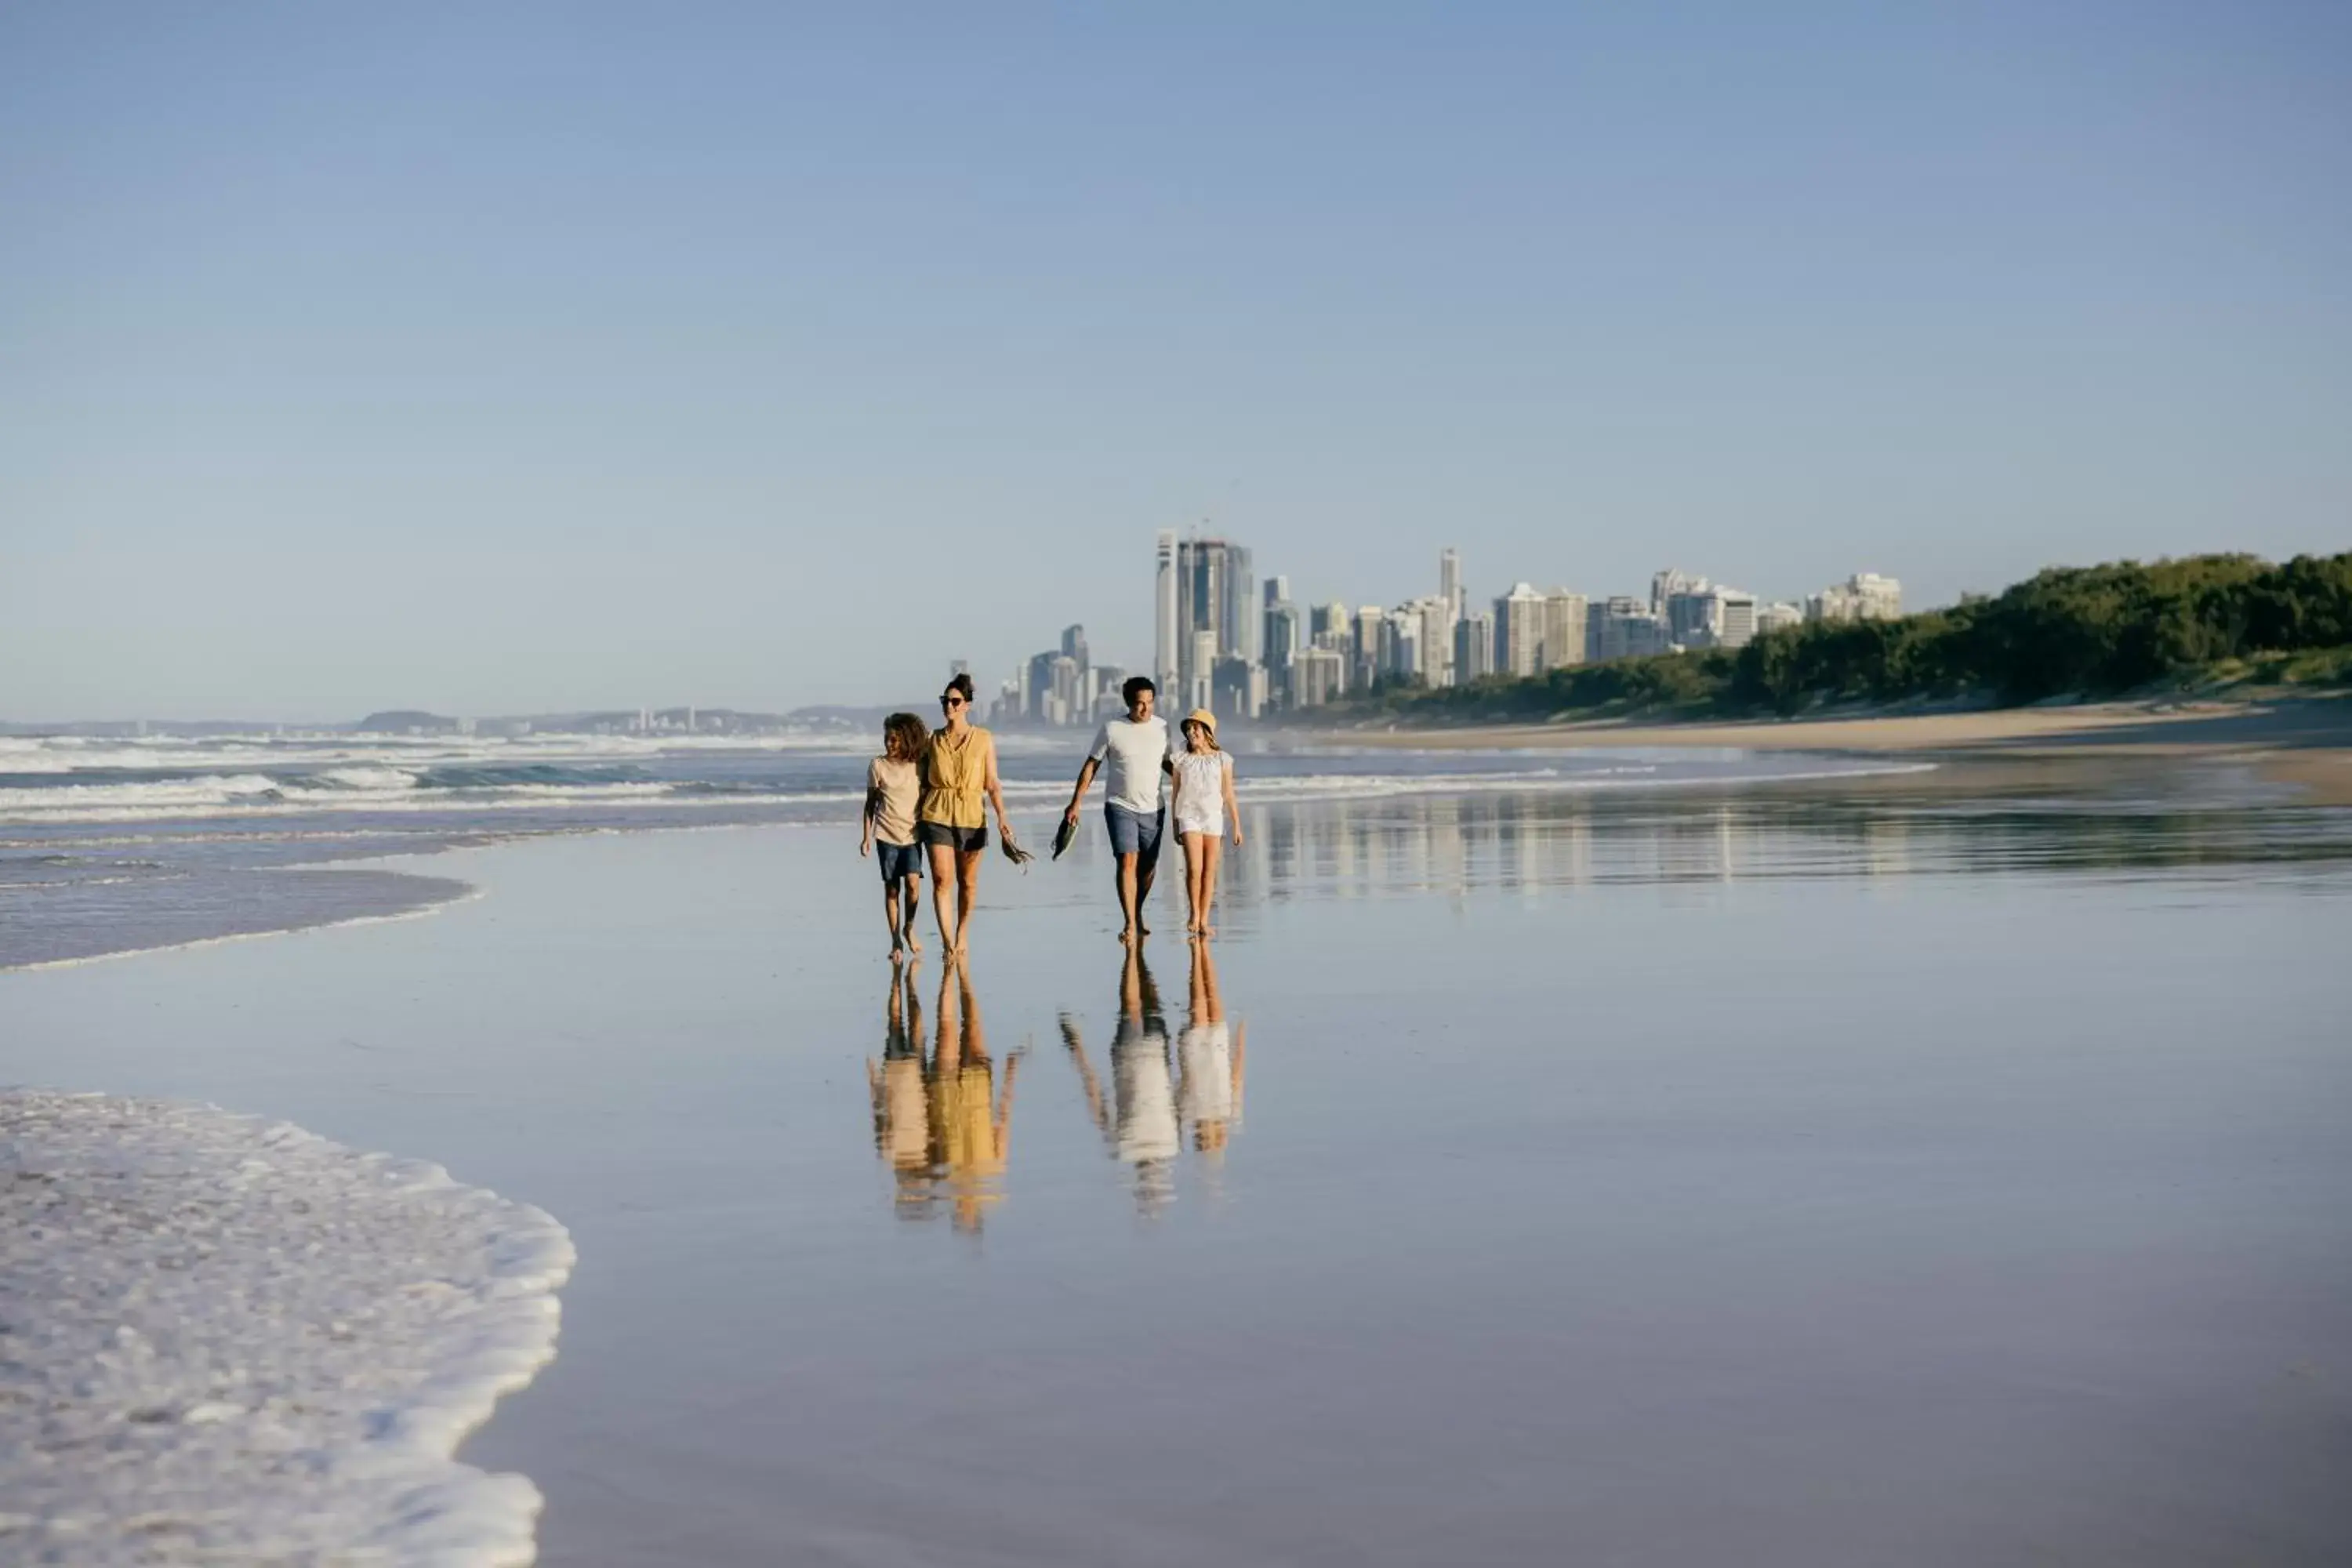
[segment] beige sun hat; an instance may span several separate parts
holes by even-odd
[[[1216,729],[1215,718],[1212,711],[1204,708],[1193,710],[1181,722],[1186,725],[1197,723],[1208,731],[1213,738]]]

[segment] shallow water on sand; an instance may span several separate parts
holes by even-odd
[[[967,989],[929,956],[904,988],[883,960],[872,870],[840,833],[796,827],[549,841],[434,858],[488,894],[427,919],[0,978],[13,1042],[1,1078],[207,1099],[425,1159],[555,1214],[579,1247],[558,1361],[464,1451],[471,1464],[527,1471],[546,1493],[545,1562],[1005,1563],[2342,1562],[2352,1543],[2343,1478],[2352,1422],[2352,1143],[2344,816],[2158,793],[2137,799],[1738,795],[1626,804],[1490,795],[1250,806],[1211,964],[1195,963],[1164,902],[1141,970],[1114,944],[1099,845],[1024,875],[992,858]]]

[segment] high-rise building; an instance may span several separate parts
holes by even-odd
[[[1179,537],[1174,531],[1160,531],[1157,538],[1155,593],[1155,633],[1154,683],[1164,695],[1181,689],[1178,574]]]
[[[1711,646],[1715,633],[1713,622],[1717,608],[1711,587],[1704,578],[1670,571],[1654,578],[1654,592],[1650,613],[1664,623],[1669,641],[1685,647]],[[1661,596],[1655,588],[1658,584],[1672,584]]]
[[[1587,602],[1584,596],[1559,587],[1543,595],[1538,666],[1546,670],[1580,664],[1585,660],[1587,642]]]
[[[1249,550],[1221,539],[1194,539],[1174,541],[1174,646],[1178,658],[1176,688],[1188,693],[1210,689],[1218,662],[1232,658],[1257,663],[1261,610],[1252,587]],[[1203,634],[1208,637],[1206,661],[1197,658]]]
[[[1494,600],[1495,671],[1499,674],[1523,678],[1538,673],[1542,639],[1543,595],[1525,582],[1515,584],[1510,593]]]
[[[1707,585],[1704,577],[1671,567],[1654,575],[1649,604],[1649,613],[1662,620],[1669,619],[1668,603],[1675,595],[1700,591]]]
[[[1654,655],[1667,652],[1671,643],[1665,621],[1644,607],[1643,602],[1626,595],[1608,598],[1598,615],[1588,616],[1588,645],[1592,658],[1602,660]]]
[[[1393,683],[1407,685],[1418,684],[1424,679],[1422,618],[1418,609],[1410,606],[1388,612],[1381,621],[1380,666],[1382,676]]]
[[[1443,594],[1416,599],[1405,608],[1418,619],[1417,634],[1421,675],[1425,684],[1434,689],[1454,684],[1454,628],[1459,617]]]
[[[1185,710],[1213,707],[1213,676],[1218,663],[1216,634],[1203,628],[1192,634],[1192,648],[1186,660],[1182,681],[1179,689],[1182,695],[1181,707]]]
[[[1296,658],[1304,647],[1298,609],[1286,598],[1269,604],[1265,610],[1263,637],[1264,663],[1270,698],[1279,707],[1296,702],[1294,674]],[[1281,578],[1268,582],[1269,594],[1277,584],[1287,584]]]
[[[1457,621],[1465,612],[1465,606],[1458,551],[1451,546],[1441,551],[1439,569],[1441,598],[1444,601],[1448,615]]]
[[[1355,612],[1350,686],[1360,690],[1370,688],[1381,671],[1381,630],[1386,619],[1385,610],[1380,605],[1363,605]]]
[[[1738,648],[1753,638],[1756,628],[1756,601],[1754,595],[1729,586],[1685,578],[1684,584],[1666,595],[1663,618],[1667,637],[1675,645],[1688,648]]]
[[[1456,684],[1465,685],[1494,673],[1495,632],[1493,617],[1485,612],[1465,616],[1457,621],[1455,629],[1454,678]]]
[[[1754,639],[1758,627],[1758,605],[1755,595],[1742,591],[1719,585],[1716,588],[1717,608],[1714,619],[1716,646],[1728,649],[1742,647]]]
[[[1060,652],[1075,659],[1082,668],[1089,664],[1087,641],[1083,626],[1075,624],[1065,628],[1061,636]]]
[[[1901,616],[1901,593],[1899,581],[1870,573],[1855,574],[1844,584],[1834,584],[1810,597],[1806,607],[1809,619],[1830,621],[1892,619]]]
[[[1806,618],[1803,605],[1788,602],[1776,602],[1759,606],[1757,611],[1757,629],[1759,634],[1801,626]]]
[[[1294,661],[1293,705],[1302,709],[1321,706],[1346,693],[1347,658],[1334,647],[1317,646],[1302,649]]]

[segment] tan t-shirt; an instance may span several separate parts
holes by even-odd
[[[877,757],[870,763],[868,785],[876,799],[873,811],[874,835],[878,842],[895,845],[911,844],[915,837],[914,816],[919,787],[918,769],[913,762]]]

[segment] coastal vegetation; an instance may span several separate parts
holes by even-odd
[[[1952,607],[1885,620],[1821,621],[1764,632],[1738,650],[1705,649],[1560,668],[1528,678],[1488,677],[1455,689],[1376,689],[1327,710],[1342,721],[1381,714],[1421,721],[1517,721],[1643,713],[1688,717],[1798,713],[1829,704],[1967,700],[2010,705],[2068,697],[2109,697],[2158,686],[2341,684],[2352,679],[2352,552],[2273,564],[2244,553],[2049,569],[1993,596],[1969,596]]]

